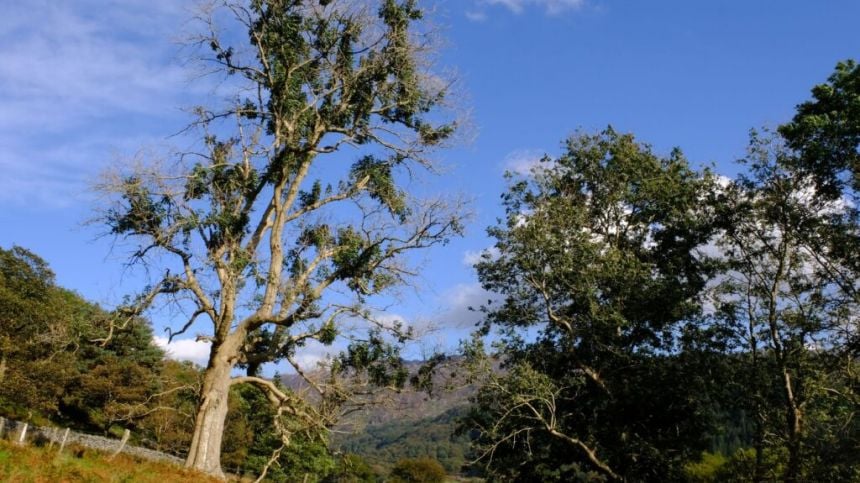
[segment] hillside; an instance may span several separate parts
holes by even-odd
[[[402,458],[430,457],[438,460],[449,474],[464,474],[463,467],[469,447],[468,435],[454,435],[458,419],[465,411],[470,398],[478,388],[474,384],[452,383],[450,375],[456,371],[457,360],[449,360],[438,367],[433,378],[433,390],[430,394],[407,385],[399,393],[394,393],[386,404],[370,408],[351,414],[336,427],[332,444],[340,452],[357,454],[373,465],[387,470]],[[306,386],[304,382],[298,375],[283,375],[281,380],[287,386],[297,390]],[[405,361],[410,374],[416,374],[422,365],[420,361]]]
[[[339,429],[346,431],[350,430],[359,431],[366,425],[380,425],[392,421],[422,420],[436,417],[458,406],[465,405],[477,389],[476,385],[462,382],[457,378],[458,359],[450,359],[437,367],[432,378],[432,392],[417,389],[408,384],[398,392],[389,394],[386,403],[353,413],[341,423]],[[285,386],[297,391],[306,390],[308,386],[303,378],[295,374],[281,375],[281,381]],[[411,377],[417,373],[424,363],[420,361],[403,361]]]
[[[158,483],[166,482],[187,483],[201,483],[218,481],[196,472],[166,463],[157,463],[136,459],[122,454],[113,458],[97,451],[70,446],[62,455],[44,448],[32,446],[18,446],[0,439],[0,481],[24,481],[36,483],[47,483],[81,481]]]
[[[430,457],[439,461],[449,474],[464,474],[463,467],[466,461],[469,448],[469,439],[467,435],[455,435],[457,420],[466,410],[466,405],[460,405],[452,408],[438,415],[416,420],[391,420],[383,423],[366,425],[361,431],[335,434],[333,445],[343,452],[357,454],[372,464],[381,467],[389,467],[398,460],[405,458]]]

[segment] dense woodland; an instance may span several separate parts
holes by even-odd
[[[176,173],[154,165],[108,174],[98,219],[131,253],[131,264],[163,276],[115,309],[104,309],[57,285],[48,263],[24,247],[0,248],[0,416],[42,424],[62,425],[112,436],[131,428],[134,443],[187,458],[187,466],[221,478],[225,473],[279,481],[444,481],[446,474],[497,481],[860,481],[860,321],[860,65],[844,60],[783,125],[751,130],[747,154],[737,162],[734,179],[686,159],[680,149],[661,154],[633,135],[612,129],[575,133],[564,140],[560,155],[548,154],[526,174],[509,173],[498,222],[487,230],[494,243],[475,266],[477,278],[496,299],[476,308],[484,318],[458,354],[436,356],[418,368],[404,362],[399,349],[415,335],[402,324],[386,324],[370,302],[415,276],[409,252],[445,244],[464,229],[463,207],[455,200],[417,200],[401,187],[403,180],[433,169],[432,154],[452,138],[458,125],[446,109],[449,84],[425,71],[431,34],[423,29],[423,12],[414,1],[381,0],[376,11],[351,2],[251,1],[205,17],[200,44],[202,59],[237,90],[227,104],[198,109],[189,131],[199,135],[198,151],[183,154]],[[171,360],[155,345],[147,311],[162,303],[190,316],[168,332],[172,339],[199,321],[208,325],[212,351],[206,367]],[[458,393],[442,413],[356,426],[342,423],[421,391],[429,401]],[[295,356],[311,341],[344,349],[318,368],[303,366]],[[264,375],[266,364],[283,364],[301,381],[293,385]],[[345,159],[341,173],[313,171],[315,163]],[[236,26],[239,35],[226,35],[217,24]]]
[[[501,199],[508,215],[489,231],[497,242],[476,267],[485,289],[502,295],[501,302],[482,307],[487,317],[479,335],[499,330],[492,351],[504,357],[506,373],[488,375],[463,426],[477,432],[473,447],[491,479],[537,480],[718,481],[858,481],[858,469],[858,304],[857,279],[859,238],[857,201],[860,124],[860,66],[851,61],[840,63],[827,82],[812,89],[813,99],[798,106],[795,118],[773,130],[753,131],[736,180],[708,170],[696,171],[678,149],[663,157],[629,135],[612,131],[571,136],[561,157],[547,157],[526,176],[511,176],[509,190]],[[479,362],[487,354],[480,338],[468,349]]]

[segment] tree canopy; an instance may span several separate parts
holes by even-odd
[[[500,347],[510,370],[507,375],[492,378],[476,399],[481,456],[500,477],[567,479],[590,471],[611,478],[657,479],[673,477],[673,465],[701,447],[703,428],[695,416],[701,407],[697,399],[677,396],[692,393],[697,382],[686,377],[683,360],[654,356],[675,353],[681,324],[700,313],[699,297],[712,267],[694,251],[707,243],[712,233],[711,214],[704,208],[711,180],[694,172],[677,149],[663,159],[632,137],[608,129],[597,135],[578,134],[569,139],[563,156],[545,159],[526,177],[512,179],[509,191],[503,197],[507,217],[501,225],[489,229],[499,256],[488,253],[476,267],[485,289],[504,295],[498,307],[487,307],[486,331],[496,324],[504,334]],[[562,462],[552,463],[561,454],[571,455]],[[514,466],[499,462],[508,459],[521,462]]]
[[[157,376],[164,353],[153,344],[151,327],[145,320],[135,318],[129,323],[126,330],[105,343],[113,315],[70,291],[56,285],[53,273],[41,257],[22,247],[0,250],[0,381],[0,395],[6,416],[38,421],[49,419],[72,422],[78,427],[107,431],[124,417],[132,407],[146,400],[157,384]]]
[[[439,199],[417,200],[403,187],[419,170],[433,167],[429,154],[452,136],[456,124],[441,109],[450,84],[428,69],[431,34],[422,23],[423,12],[414,0],[348,1],[253,0],[232,2],[205,12],[199,39],[205,61],[231,90],[228,105],[199,107],[192,130],[200,135],[197,149],[181,155],[173,171],[151,164],[135,171],[116,173],[103,185],[115,202],[105,209],[103,220],[112,233],[132,243],[134,261],[151,265],[155,254],[161,255],[160,277],[126,309],[134,315],[159,300],[174,301],[191,316],[178,323],[171,337],[187,331],[199,318],[207,321],[212,350],[202,385],[188,466],[220,475],[220,453],[230,384],[249,383],[262,390],[282,414],[290,414],[323,432],[349,404],[366,404],[370,386],[396,387],[405,381],[395,345],[410,336],[403,327],[380,323],[367,301],[412,277],[409,252],[445,242],[462,230],[458,204]],[[307,379],[317,405],[258,376],[262,364],[284,360]],[[348,349],[328,367],[331,377],[312,379],[315,367],[302,367],[295,353],[311,341],[330,346],[338,340]],[[364,320],[371,329],[364,337],[344,330],[344,321]],[[247,376],[231,378],[234,367],[246,368]]]
[[[513,176],[503,200],[507,216],[488,231],[497,242],[475,267],[484,288],[501,296],[501,302],[483,307],[485,321],[479,336],[497,329],[494,346],[507,371],[487,375],[462,428],[474,431],[475,460],[491,479],[675,481],[850,481],[857,478],[856,449],[860,443],[852,407],[857,408],[857,268],[858,212],[855,202],[858,115],[856,63],[839,63],[827,84],[813,88],[813,100],[799,105],[795,118],[774,133],[753,131],[747,156],[739,161],[741,174],[733,180],[691,168],[676,149],[663,159],[632,138],[609,129],[597,135],[573,135],[561,157],[547,157],[526,176]],[[466,352],[473,358],[485,357],[480,338]]]

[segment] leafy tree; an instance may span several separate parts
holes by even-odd
[[[190,362],[181,362],[165,359],[160,366],[157,388],[149,394],[146,403],[138,405],[128,412],[128,416],[134,421],[141,435],[141,443],[157,450],[180,456],[185,455],[193,433],[194,416],[201,379],[201,371]]]
[[[108,338],[112,315],[92,306],[90,322],[80,336],[80,342],[74,346],[76,375],[71,379],[63,392],[60,407],[65,418],[92,429],[109,432],[114,424],[130,429],[136,429],[134,414],[139,411],[159,388],[164,352],[153,343],[153,334],[148,321],[138,318],[127,323],[124,330],[116,331]]]
[[[716,330],[711,334],[727,336],[725,352],[731,354],[735,407],[750,416],[755,428],[748,449],[725,453],[731,457],[718,473],[745,480],[816,481],[849,481],[857,478],[855,453],[847,448],[858,448],[857,426],[847,408],[857,406],[856,366],[857,288],[858,211],[856,205],[858,143],[860,139],[860,70],[853,61],[839,63],[827,83],[813,88],[813,100],[799,105],[793,121],[778,128],[779,136],[753,133],[748,156],[742,162],[746,173],[724,188],[717,207],[723,213],[718,247],[727,262],[715,290],[715,315],[729,331]]]
[[[345,317],[374,319],[365,302],[409,277],[406,255],[412,250],[442,243],[461,229],[457,209],[442,201],[418,202],[403,187],[404,176],[429,165],[428,153],[452,135],[455,126],[438,114],[449,84],[425,71],[429,35],[421,26],[422,13],[414,0],[346,1],[252,0],[225,3],[227,7],[206,12],[206,28],[200,39],[210,63],[234,91],[226,108],[198,108],[199,148],[179,158],[174,173],[154,166],[108,178],[104,188],[115,195],[115,203],[104,211],[104,221],[112,232],[135,244],[135,261],[148,264],[156,253],[169,257],[155,273],[165,274],[126,309],[133,316],[157,300],[175,300],[192,315],[172,336],[186,331],[199,316],[211,324],[207,336],[212,348],[202,383],[187,466],[215,475],[222,475],[220,456],[231,385],[248,383],[263,391],[279,412],[323,430],[355,395],[335,378],[309,381],[317,404],[310,404],[256,374],[262,364],[285,359],[301,374],[312,374],[295,359],[297,349],[312,340],[331,345],[342,334]],[[401,328],[379,323],[379,330],[353,340],[348,352],[331,367],[335,376],[347,376],[359,385],[397,386],[406,379],[391,344],[406,337]],[[248,376],[231,377],[236,367],[245,367]]]
[[[254,388],[247,385],[233,387],[230,401],[231,405],[224,436],[223,461],[225,467],[236,473],[254,475],[264,474],[267,481],[279,482],[290,481],[319,481],[334,469],[335,461],[329,451],[325,440],[317,432],[305,430],[300,423],[293,422],[292,427],[299,430],[291,432],[288,449],[274,421],[279,416],[264,394]],[[285,418],[284,423],[290,424],[289,418]]]
[[[14,247],[10,250],[0,250],[0,364],[0,377],[3,381],[0,392],[10,417],[45,418],[91,430],[109,431],[115,422],[129,422],[127,417],[133,409],[147,401],[150,393],[156,387],[163,352],[153,345],[151,329],[146,321],[139,319],[130,320],[125,330],[116,332],[112,340],[107,340],[111,315],[97,306],[86,301],[76,294],[55,285],[53,274],[44,260],[26,249]]]
[[[854,361],[842,357],[856,323],[857,301],[851,292],[842,290],[845,267],[824,248],[809,243],[820,239],[821,229],[832,230],[832,219],[841,219],[843,212],[850,209],[843,201],[820,195],[810,177],[796,170],[795,152],[782,146],[778,139],[762,137],[754,133],[746,164],[750,173],[726,188],[723,208],[726,214],[725,231],[719,245],[727,261],[726,272],[717,288],[717,312],[734,334],[735,350],[742,352],[748,369],[738,380],[747,390],[747,410],[756,416],[757,434],[754,444],[755,466],[754,478],[759,479],[777,470],[766,465],[765,453],[786,454],[779,477],[786,482],[822,478],[808,461],[810,454],[806,441],[838,431],[839,423],[813,417],[812,412],[856,402],[850,391],[837,390],[846,363],[850,374]],[[818,436],[810,434],[809,422],[817,427]]]
[[[509,369],[506,375],[491,376],[477,397],[470,423],[478,430],[479,455],[493,477],[571,481],[589,477],[653,480],[678,478],[683,461],[703,448],[706,425],[700,416],[703,403],[693,397],[703,378],[691,377],[688,361],[676,355],[678,328],[699,315],[698,296],[708,279],[710,266],[695,250],[710,240],[712,214],[705,208],[710,181],[691,170],[677,149],[664,159],[630,137],[609,129],[597,135],[577,134],[568,141],[565,154],[555,159],[547,158],[525,178],[514,178],[503,200],[507,216],[503,223],[490,229],[499,256],[487,253],[476,268],[483,287],[504,297],[499,307],[486,307],[485,333],[495,326],[501,328],[499,348]]]
[[[368,463],[359,456],[354,454],[345,454],[340,457],[337,463],[335,470],[322,481],[329,483],[374,483],[382,480],[381,475],[378,475]]]
[[[860,211],[858,207],[858,187],[860,183],[860,67],[854,59],[838,63],[826,83],[813,87],[813,99],[799,105],[792,121],[780,127],[779,132],[793,152],[788,162],[797,175],[810,179],[815,189],[803,192],[822,205],[822,199],[831,201],[837,208],[814,214],[815,224],[797,233],[806,252],[812,256],[820,276],[831,284],[832,290],[828,295],[832,298],[839,297],[841,310],[848,310],[860,300],[856,281],[860,272]],[[807,423],[810,435],[804,443],[811,447],[806,456],[811,473],[818,478],[836,480],[858,479],[856,457],[860,442],[857,422],[850,415],[860,402],[856,366],[860,345],[856,319],[846,323],[845,329],[832,334],[825,350],[817,350],[813,356],[819,364],[818,373],[825,375],[826,386],[815,386],[825,392],[813,392]]]
[[[391,472],[388,481],[392,483],[440,483],[446,480],[446,474],[444,469],[440,463],[433,458],[426,458],[404,459],[397,462]]]
[[[793,121],[779,128],[780,137],[753,135],[744,175],[730,183],[692,173],[677,152],[662,161],[646,148],[610,130],[597,136],[578,136],[568,143],[568,153],[557,159],[546,158],[528,177],[514,179],[503,199],[508,217],[490,230],[498,256],[488,252],[477,266],[483,286],[503,296],[500,306],[487,306],[484,332],[500,327],[499,349],[508,371],[487,377],[465,426],[477,430],[476,455],[493,479],[585,481],[595,479],[734,481],[850,481],[857,478],[858,426],[851,408],[857,408],[857,309],[860,242],[857,169],[860,116],[860,68],[852,61],[840,63],[828,83],[814,88],[812,101],[801,104]],[[478,359],[485,355],[479,342],[467,351]],[[696,454],[708,447],[721,453]]]
[[[811,175],[821,193],[832,199],[837,198],[847,191],[857,192],[860,187],[860,66],[852,59],[837,64],[834,72],[825,84],[815,86],[812,90],[813,100],[797,105],[797,112],[792,121],[779,127],[779,132],[791,148],[799,154],[795,166],[800,168],[802,173]]]
[[[48,414],[58,411],[57,403],[68,379],[72,377],[73,357],[66,349],[75,341],[73,322],[79,322],[73,309],[63,314],[64,294],[54,286],[54,275],[45,261],[32,252],[20,247],[14,247],[9,250],[0,249],[0,352],[0,393],[8,406],[7,415],[23,412],[26,417]]]
[[[796,176],[808,178],[811,185],[809,195],[837,202],[844,200],[842,209],[829,213],[826,222],[818,223],[814,230],[806,230],[799,234],[805,238],[804,243],[812,249],[812,254],[822,254],[818,261],[824,264],[834,261],[838,264],[829,267],[830,277],[839,284],[839,289],[860,300],[860,296],[855,285],[856,274],[860,272],[860,234],[856,229],[860,221],[858,190],[860,186],[860,66],[852,59],[838,64],[826,83],[815,86],[812,90],[813,99],[797,106],[797,112],[792,121],[779,127],[778,132],[792,153],[785,161],[789,163]],[[853,347],[860,347],[860,339],[854,338]]]

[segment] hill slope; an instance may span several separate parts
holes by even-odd
[[[399,460],[404,458],[427,457],[437,459],[449,474],[463,474],[463,467],[469,447],[468,435],[455,435],[456,419],[466,411],[469,397],[478,389],[475,385],[466,384],[452,385],[450,374],[456,372],[457,360],[452,360],[445,363],[437,369],[433,379],[435,389],[432,396],[408,386],[392,396],[389,403],[350,414],[336,429],[332,444],[339,451],[357,454],[376,466],[389,469]],[[306,388],[306,384],[298,375],[282,375],[282,383],[294,389]],[[405,363],[411,374],[415,374],[423,363],[410,361]]]
[[[345,434],[337,434],[332,443],[342,451],[359,455],[372,464],[384,467],[389,467],[399,460],[405,458],[430,457],[439,461],[449,474],[462,474],[469,447],[469,439],[467,435],[455,435],[456,421],[466,410],[465,404],[452,408],[438,415],[416,420],[392,420],[382,423],[365,426],[363,430]]]
[[[92,450],[69,446],[62,454],[57,454],[56,449],[52,450],[41,447],[15,445],[6,441],[0,441],[0,481],[24,481],[38,483],[46,483],[80,481],[161,483],[165,482],[188,483],[199,482],[203,483],[220,481],[190,470],[166,463],[158,463],[141,460],[122,454],[112,458],[105,454]]]

